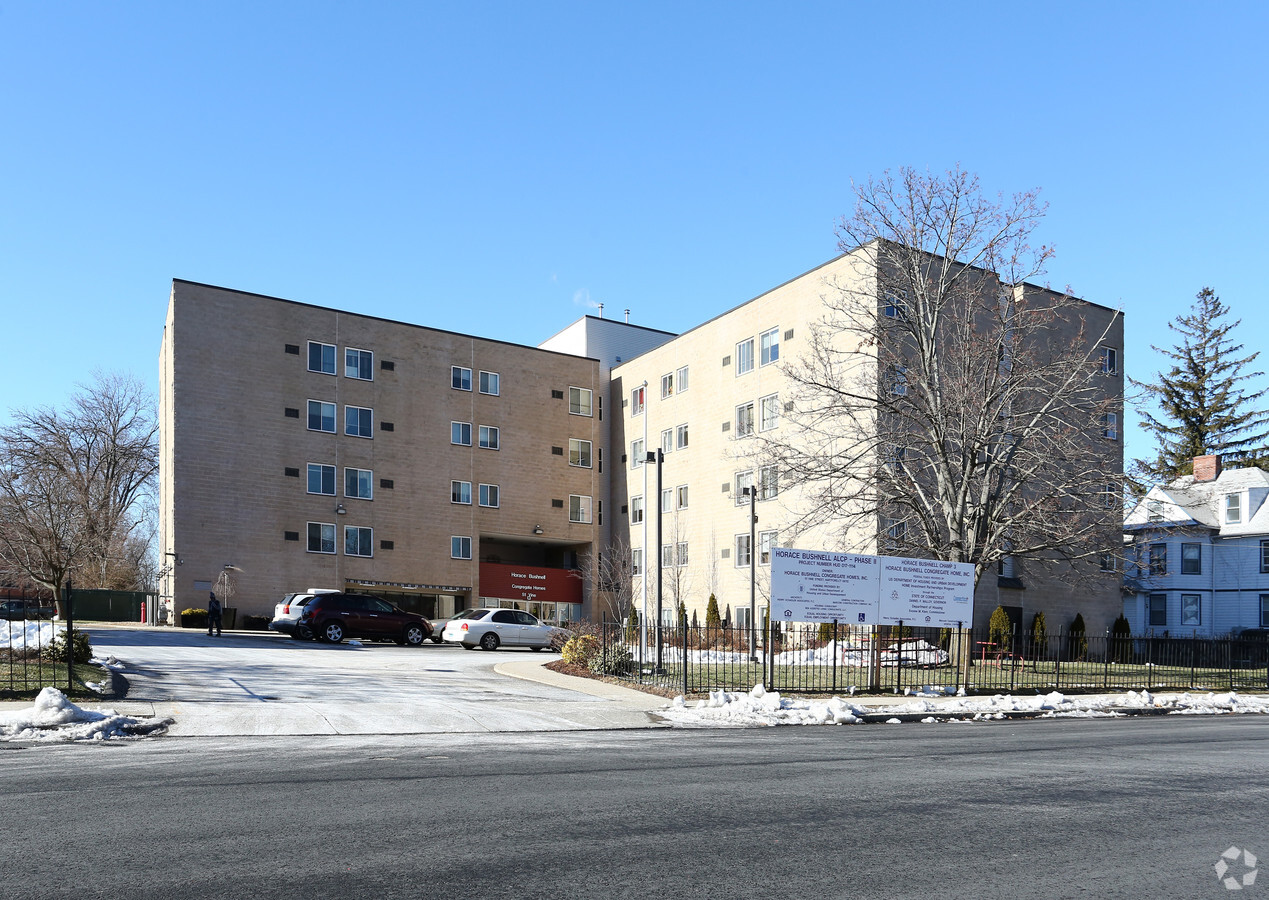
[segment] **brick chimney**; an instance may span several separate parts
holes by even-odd
[[[1196,482],[1208,482],[1216,480],[1220,475],[1222,470],[1221,457],[1217,455],[1206,455],[1193,458],[1193,474]]]

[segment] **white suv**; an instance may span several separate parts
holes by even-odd
[[[330,589],[310,588],[305,591],[286,594],[282,601],[276,604],[274,615],[268,626],[271,630],[286,632],[299,639],[300,635],[295,627],[306,604],[317,595],[323,594],[338,593],[338,590]]]

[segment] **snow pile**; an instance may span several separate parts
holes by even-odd
[[[853,724],[868,720],[892,724],[901,722],[900,715],[928,724],[947,722],[996,720],[1012,717],[1073,717],[1084,718],[1122,716],[1149,711],[1165,714],[1269,714],[1269,696],[1242,697],[1234,693],[1183,694],[1159,696],[1146,691],[1119,694],[1070,697],[1055,691],[1044,695],[1026,696],[998,695],[990,697],[971,697],[929,693],[915,694],[906,703],[865,705],[834,697],[828,700],[787,699],[758,685],[747,693],[711,692],[708,699],[689,704],[680,696],[661,715],[676,725],[687,727],[739,727],[826,724]]]
[[[0,649],[8,649],[19,651],[29,648],[33,649],[51,642],[60,629],[54,622],[47,620],[34,620],[20,621],[0,620]]]
[[[0,740],[44,742],[128,738],[163,733],[172,721],[142,722],[135,719],[119,715],[112,710],[98,711],[85,710],[74,704],[60,690],[46,686],[38,696],[33,707],[9,713],[0,713]]]

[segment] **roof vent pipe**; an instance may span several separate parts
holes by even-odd
[[[601,320],[603,318],[603,314],[604,304],[602,303],[597,304],[598,316]]]
[[[629,324],[630,318],[630,310],[631,309],[627,308],[624,310],[625,314],[625,323]]]

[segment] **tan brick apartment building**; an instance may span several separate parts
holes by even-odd
[[[596,556],[619,547],[637,560],[636,605],[641,604],[645,575],[661,558],[667,610],[680,598],[701,616],[711,592],[741,622],[749,601],[748,553],[757,552],[765,589],[770,545],[841,549],[840,535],[787,531],[800,492],[747,459],[743,431],[779,428],[789,389],[779,364],[799,354],[824,310],[824,295],[855,275],[843,255],[680,335],[587,315],[536,347],[521,346],[178,280],[173,285],[161,355],[162,549],[181,558],[164,588],[174,609],[201,607],[225,564],[233,565],[238,613],[266,614],[285,592],[311,587],[365,589],[436,618],[470,605],[519,603],[549,618],[599,617],[605,603],[593,594]],[[979,582],[975,619],[984,621],[998,603],[1031,611],[1043,609],[1055,625],[1082,611],[1091,631],[1108,626],[1121,609],[1119,574],[1093,572],[1093,587],[1028,571],[1020,560],[1018,570]],[[758,490],[758,545],[748,545],[748,505],[739,501],[741,486]],[[655,495],[655,467],[638,465],[639,454],[664,449],[662,496]],[[1084,311],[1096,330],[1116,314],[1090,302]],[[661,553],[656,553],[654,515],[662,509]],[[1122,415],[1122,379],[1109,384]],[[1122,349],[1122,318],[1107,340]],[[1109,451],[1123,467],[1118,435]]]

